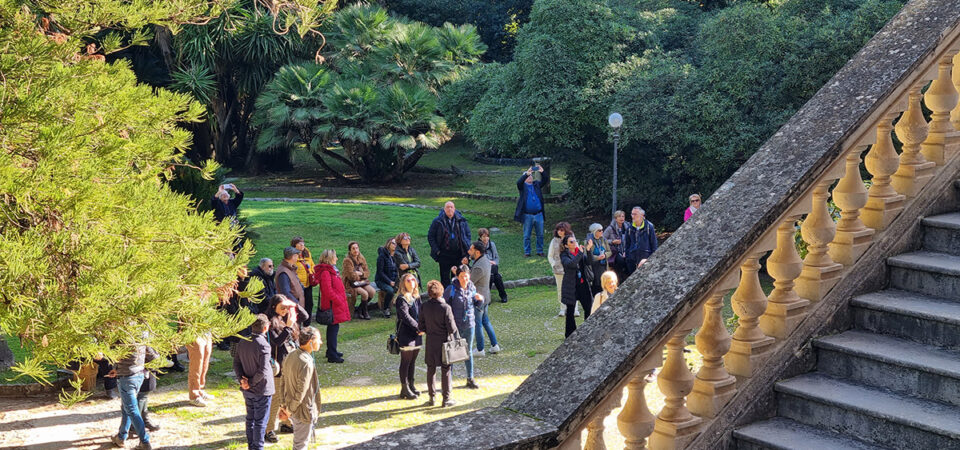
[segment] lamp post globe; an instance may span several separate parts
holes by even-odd
[[[619,130],[623,123],[623,118],[620,113],[614,112],[608,116],[608,123],[613,131],[614,148],[613,151],[613,169],[612,192],[612,203],[611,216],[613,219],[617,208],[617,193],[618,159]]]

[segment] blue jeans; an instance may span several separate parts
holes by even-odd
[[[270,410],[272,396],[254,395],[244,392],[243,394],[246,407],[245,426],[247,441],[249,450],[262,450],[264,447],[264,438],[266,431],[266,425]]]
[[[396,288],[388,283],[378,282],[376,284],[379,289],[385,292],[383,308],[385,309],[389,309],[389,305],[396,293]]]
[[[474,323],[466,323],[460,324],[458,322],[457,327],[462,338],[466,340],[470,348],[468,353],[469,357],[465,362],[465,366],[467,374],[467,378],[471,379],[474,378],[474,358],[472,353],[474,345],[475,335]]]
[[[142,442],[149,442],[149,437],[142,417],[140,411],[138,398],[137,397],[141,386],[144,380],[144,376],[142,372],[134,375],[123,377],[117,377],[117,380],[121,402],[121,409],[122,417],[118,435],[121,440],[125,440],[131,426],[131,424]]]
[[[484,342],[483,331],[485,330],[490,339],[492,346],[497,346],[498,344],[496,336],[489,317],[488,309],[489,305],[476,308],[475,311],[476,325],[474,329],[476,330],[476,346],[479,351],[484,351]]]
[[[537,248],[537,253],[543,253],[544,221],[543,212],[534,215],[528,214],[523,214],[523,235],[524,255],[531,255],[531,236],[532,228],[535,227],[537,238],[536,246]]]

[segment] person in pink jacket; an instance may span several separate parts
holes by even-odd
[[[693,194],[689,196],[689,202],[690,206],[685,210],[683,221],[685,222],[690,219],[693,214],[700,208],[701,204],[701,196],[698,194]]]
[[[320,301],[320,309],[325,310],[332,309],[334,321],[326,326],[326,339],[327,345],[326,356],[329,363],[343,363],[343,354],[337,351],[337,340],[339,329],[339,324],[351,320],[350,309],[347,303],[345,289],[336,268],[337,258],[335,250],[327,249],[322,252],[319,262],[315,269],[319,273]]]

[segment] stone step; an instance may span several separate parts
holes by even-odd
[[[827,375],[867,385],[880,387],[908,395],[960,406],[960,353],[885,335],[860,331],[849,331],[840,334],[816,339],[813,343],[818,350],[818,371]]]
[[[862,330],[893,335],[921,343],[956,349],[960,349],[960,302],[953,301],[900,290],[884,290],[854,297],[851,301],[854,327]]]
[[[889,275],[889,281],[892,288],[922,293],[938,297],[960,300],[960,256],[928,251],[917,251],[887,258],[887,264],[890,268]]]
[[[960,212],[956,212],[929,217],[922,219],[922,223],[924,227],[923,246],[926,250],[956,255],[960,255]]]
[[[856,440],[847,436],[825,430],[821,428],[816,428],[782,417],[775,417],[768,420],[754,423],[734,431],[735,448],[739,450],[797,450],[820,449],[851,450],[882,450],[886,448]]]
[[[837,433],[854,436],[872,443],[899,449],[922,449],[957,448],[960,437],[960,407],[908,396],[883,389],[865,386],[817,373],[811,373],[777,383],[775,388],[778,393],[778,415],[815,427],[826,429]]]

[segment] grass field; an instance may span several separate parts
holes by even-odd
[[[303,236],[316,261],[323,249],[333,248],[342,262],[348,241],[359,241],[361,251],[374,271],[376,266],[377,251],[387,240],[401,232],[411,233],[413,247],[417,250],[422,262],[421,275],[424,279],[439,279],[438,265],[430,258],[426,236],[431,222],[440,211],[390,206],[343,204],[278,202],[244,202],[241,213],[250,220],[250,230],[259,235],[255,241],[257,256],[251,265],[260,257],[272,257],[277,263],[282,257],[282,251],[293,236]],[[505,223],[482,215],[466,214],[475,240],[479,227],[503,227],[492,235],[492,239],[497,245],[501,259],[502,273],[505,279],[518,279],[551,275],[546,258],[523,258],[521,230],[514,221]]]

